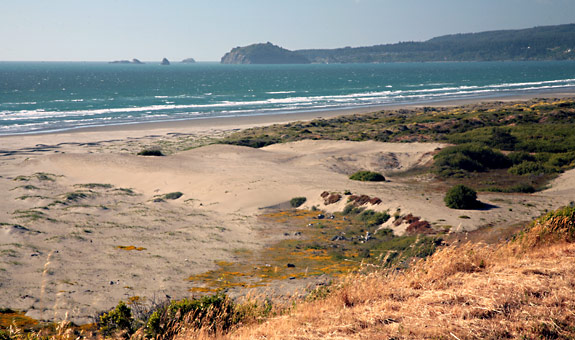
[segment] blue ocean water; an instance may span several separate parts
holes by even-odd
[[[575,88],[575,61],[555,62],[510,62],[420,63],[315,65],[221,65],[216,63],[174,64],[170,66],[95,63],[64,63],[0,62],[0,135],[62,130],[83,127],[154,121],[161,121],[215,117],[286,113],[302,111],[406,103],[425,103],[439,100],[503,96]]]

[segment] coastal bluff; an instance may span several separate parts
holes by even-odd
[[[307,58],[297,53],[267,42],[267,43],[254,44],[247,46],[234,48],[229,52],[224,55],[221,59],[221,64],[309,64],[310,62]]]

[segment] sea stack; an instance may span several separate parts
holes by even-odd
[[[162,60],[160,65],[170,65],[170,63],[168,59],[167,58],[163,58],[163,60]]]
[[[182,59],[182,63],[196,63],[195,59],[193,58],[187,58],[183,60]]]

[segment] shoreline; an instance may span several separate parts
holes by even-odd
[[[125,132],[127,137],[145,136],[141,132],[152,133],[162,133],[163,129],[175,133],[181,133],[187,130],[193,131],[211,129],[241,129],[264,125],[287,123],[297,121],[306,121],[323,118],[333,118],[339,116],[370,113],[385,110],[409,109],[425,107],[446,107],[495,102],[524,101],[536,98],[565,98],[575,96],[575,89],[566,89],[561,91],[538,91],[534,93],[518,94],[503,96],[497,96],[451,99],[441,99],[433,101],[425,101],[417,103],[396,103],[385,105],[380,105],[325,109],[291,112],[283,112],[272,114],[267,113],[241,116],[225,116],[149,122],[134,122],[121,124],[86,127],[80,127],[54,131],[42,131],[0,135],[0,141],[12,138],[23,138],[43,136],[88,134],[99,133],[112,133]]]

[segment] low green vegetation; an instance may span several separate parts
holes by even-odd
[[[89,183],[85,184],[77,184],[73,186],[79,188],[94,189],[109,189],[113,188],[113,185],[109,184],[95,183]]]
[[[354,115],[253,128],[234,133],[223,139],[222,143],[257,147],[306,139],[319,139],[361,141],[371,140],[385,142],[440,142],[454,144],[437,153],[432,172],[451,185],[459,184],[472,185],[479,191],[527,192],[544,188],[547,182],[559,173],[575,167],[575,113],[575,98],[561,99],[537,99],[516,103],[490,103],[451,108],[439,108],[427,107],[411,110],[382,111],[368,114]]]
[[[299,207],[307,201],[307,198],[305,197],[295,197],[291,199],[290,202],[291,207],[295,208]]]
[[[473,209],[477,208],[481,205],[479,201],[477,201],[477,196],[476,191],[470,188],[463,185],[456,185],[449,190],[446,194],[444,200],[445,204],[450,208],[455,209]]]
[[[434,158],[434,171],[441,177],[465,177],[470,172],[484,172],[493,169],[507,168],[512,164],[510,159],[498,151],[494,150],[487,146],[479,144],[474,144],[470,143],[444,148]]]
[[[100,315],[98,322],[99,329],[102,335],[106,336],[111,336],[120,333],[124,333],[124,337],[127,338],[135,331],[135,327],[131,309],[121,300],[118,305],[112,310],[107,313]]]
[[[249,312],[255,310],[254,306],[241,306],[236,304],[224,294],[214,294],[192,299],[185,299],[177,301],[167,301],[159,304],[145,305],[138,296],[131,298],[128,305],[122,301],[112,310],[99,316],[97,324],[100,334],[106,337],[119,338],[129,338],[140,328],[149,339],[172,339],[184,327],[198,329],[211,332],[224,332],[234,325],[251,316]]]
[[[376,172],[368,171],[359,171],[348,177],[352,180],[362,181],[375,182],[381,182],[385,181],[385,177],[381,174]]]
[[[356,219],[361,222],[365,223],[366,226],[370,227],[380,225],[388,221],[390,217],[389,213],[387,211],[381,212],[377,212],[373,210],[357,207],[352,204],[347,204],[342,213],[342,214]]]

